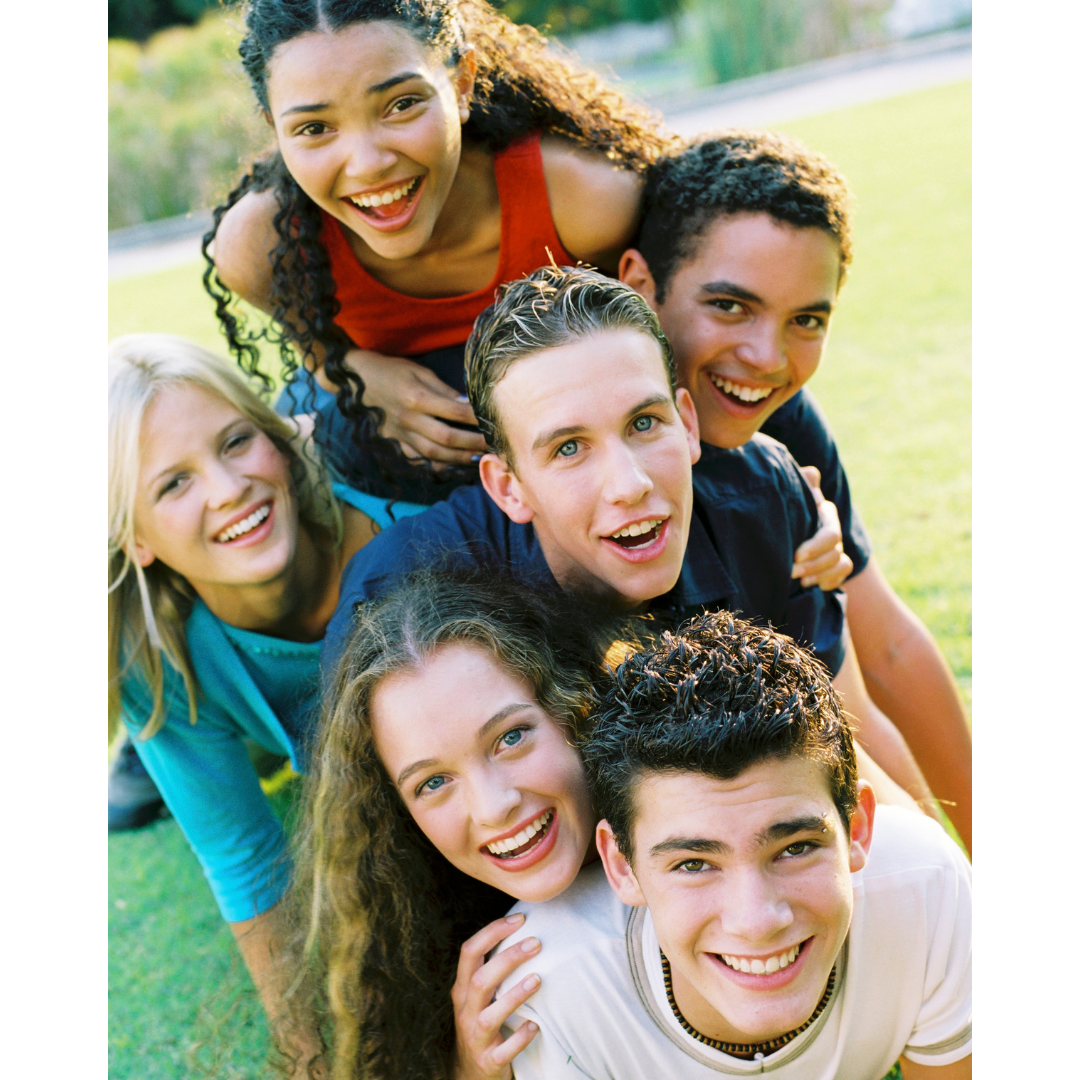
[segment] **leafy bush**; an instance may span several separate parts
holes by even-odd
[[[127,40],[109,40],[109,228],[114,228],[178,215],[213,204],[225,194],[239,176],[241,166],[270,142],[271,132],[258,110],[236,55],[240,33],[232,19],[218,12],[205,15],[195,27],[174,27],[157,33],[143,46]]]
[[[220,0],[108,0],[108,38],[127,38],[141,41],[146,40],[155,30],[178,24],[193,24],[207,9],[219,6]]]

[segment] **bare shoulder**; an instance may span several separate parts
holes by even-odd
[[[247,193],[224,215],[215,238],[212,253],[219,277],[228,288],[257,306],[267,310],[270,301],[271,269],[270,254],[279,239],[273,225],[273,218],[278,208],[273,190]]]
[[[639,174],[619,166],[597,151],[584,148],[560,136],[544,135],[541,141],[541,152],[553,221],[563,245],[574,257],[612,271],[616,270],[619,257],[632,240],[639,221],[643,180]]]

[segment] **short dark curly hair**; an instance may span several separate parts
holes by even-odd
[[[622,854],[633,859],[634,790],[643,774],[691,772],[729,781],[761,761],[801,756],[819,761],[827,775],[833,801],[848,827],[856,805],[857,768],[852,735],[824,665],[786,636],[721,612],[695,617],[674,634],[667,633],[652,647],[631,654],[618,667],[613,682],[599,700],[591,729],[581,748],[601,818],[607,819]]]
[[[718,216],[728,216],[744,212],[765,212],[778,221],[822,229],[837,240],[840,251],[840,278],[841,284],[851,261],[851,195],[845,179],[828,161],[789,136],[773,132],[734,130],[703,139],[680,153],[662,158],[650,169],[645,186],[642,223],[637,246],[647,262],[656,287],[656,300],[662,304],[672,276],[684,261],[695,254],[700,237]]]
[[[583,266],[571,268],[552,265],[541,267],[527,276],[498,287],[496,301],[479,315],[465,346],[465,371],[469,399],[481,430],[493,450],[513,468],[512,452],[494,405],[494,389],[515,361],[601,332],[625,329],[637,330],[657,341],[672,394],[676,392],[677,379],[671,348],[656,315],[640,295],[625,284]]]

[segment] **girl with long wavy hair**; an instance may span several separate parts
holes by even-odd
[[[340,412],[325,408],[316,437],[332,446],[354,483],[371,493],[429,503],[460,482],[476,482],[474,463],[486,448],[464,394],[462,348],[477,314],[492,301],[495,288],[552,260],[570,266],[580,259],[613,273],[637,228],[644,168],[677,143],[649,113],[551,47],[532,27],[515,25],[482,0],[248,0],[241,57],[258,102],[276,135],[276,151],[253,167],[216,213],[204,245],[210,263],[204,279],[232,347],[248,370],[258,370],[258,334],[242,326],[229,302],[237,294],[272,316],[280,342],[293,400],[336,390]]]
[[[244,740],[289,758],[296,770],[304,768],[304,744],[318,695],[321,639],[337,602],[341,572],[348,559],[372,537],[377,524],[355,507],[355,492],[330,480],[299,423],[279,416],[255,394],[234,365],[183,339],[161,334],[137,334],[115,339],[109,349],[109,735],[123,722],[137,753],[198,857],[272,1019],[279,1010],[278,975],[271,955],[279,936],[279,905],[288,881],[283,830],[261,787]]]

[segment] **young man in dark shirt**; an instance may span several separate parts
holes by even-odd
[[[492,451],[479,463],[483,487],[459,488],[446,500],[385,530],[352,559],[343,576],[338,612],[328,628],[323,655],[331,665],[340,653],[355,604],[387,591],[402,572],[447,555],[501,567],[538,585],[588,592],[626,609],[645,607],[673,623],[704,610],[728,609],[767,622],[814,649],[836,679],[847,708],[861,721],[860,741],[891,777],[917,798],[926,797],[926,786],[895,727],[867,698],[855,658],[845,659],[844,613],[839,597],[791,578],[794,551],[818,529],[816,502],[791,456],[773,440],[757,435],[740,448],[711,454],[709,461],[691,470],[700,453],[693,402],[687,390],[676,388],[670,350],[653,312],[634,291],[595,272],[547,268],[502,288],[499,300],[477,320],[466,356],[470,400]]]
[[[851,258],[850,197],[844,178],[825,160],[786,136],[763,132],[732,132],[703,141],[650,170],[638,247],[623,254],[619,277],[643,295],[657,314],[673,349],[680,383],[694,398],[706,462],[712,447],[738,448],[760,431],[782,441],[800,465],[820,469],[822,493],[839,511],[845,552],[852,561],[852,576],[844,583],[852,640],[872,698],[896,723],[971,851],[971,738],[964,711],[951,673],[928,630],[892,590],[871,552],[869,538],[852,504],[847,479],[823,412],[805,387],[821,360],[838,294]]]

